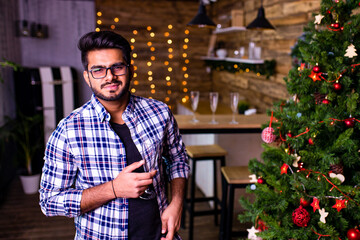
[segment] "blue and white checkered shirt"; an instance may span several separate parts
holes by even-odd
[[[115,178],[126,166],[126,155],[124,145],[109,123],[111,116],[93,94],[90,101],[74,111],[66,118],[61,121],[49,139],[46,147],[40,193],[40,205],[44,214],[48,216],[61,216],[74,217],[76,230],[75,239],[127,239],[128,231],[128,199],[122,198],[115,199],[94,210],[84,214],[80,213],[80,203],[83,190],[92,187],[105,183]],[[181,138],[175,119],[167,105],[158,101],[131,95],[129,103],[122,117],[129,129],[133,140],[140,153],[148,166],[158,170],[153,183],[156,192],[160,214],[168,205],[164,182],[165,175],[171,180],[175,178],[187,178],[189,173],[189,167],[184,145]],[[149,159],[155,159],[154,148],[161,151],[164,158],[158,157],[157,161]],[[175,239],[181,239],[177,234]]]

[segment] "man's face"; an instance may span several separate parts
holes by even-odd
[[[114,101],[118,100],[127,95],[129,88],[131,76],[130,77],[131,72],[130,67],[126,67],[126,74],[119,76],[114,76],[109,68],[105,77],[97,79],[95,79],[89,70],[90,70],[102,67],[108,68],[114,65],[121,64],[128,65],[124,60],[122,51],[119,49],[101,49],[99,50],[93,50],[88,53],[88,71],[84,71],[83,75],[85,80],[92,90],[96,97],[102,100],[107,101]]]

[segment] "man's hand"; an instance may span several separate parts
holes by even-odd
[[[172,199],[170,204],[164,211],[161,216],[162,226],[162,234],[166,233],[166,237],[162,237],[161,240],[172,240],[175,233],[179,230],[180,226],[181,219],[183,206],[184,191],[186,182],[186,179],[182,178],[176,178],[171,181],[171,187]]]
[[[128,198],[137,198],[144,193],[144,192],[153,181],[152,179],[156,174],[156,170],[149,172],[140,173],[132,172],[146,163],[143,159],[130,165],[123,169],[113,181],[114,189],[117,197]]]
[[[83,192],[80,206],[82,214],[95,209],[115,198],[114,191],[117,197],[128,198],[136,198],[143,194],[146,189],[148,185],[152,184],[152,179],[155,175],[156,171],[147,172],[143,173],[132,172],[136,169],[142,166],[145,163],[143,159],[142,161],[136,162],[124,168],[122,172],[113,180],[114,192],[113,190],[111,181],[105,183],[91,188],[85,189]]]

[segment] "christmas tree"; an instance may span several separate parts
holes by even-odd
[[[299,240],[314,239],[360,239],[360,101],[359,97],[360,87],[360,59],[355,51],[360,47],[360,27],[359,0],[322,0],[319,13],[314,13],[314,18],[304,29],[304,33],[293,50],[297,64],[290,71],[285,80],[291,98],[274,104],[273,108],[268,111],[270,120],[263,131],[264,149],[261,160],[253,159],[249,162],[250,177],[254,183],[247,187],[247,191],[254,194],[254,200],[239,199],[246,211],[238,217],[241,222],[251,221],[254,225],[249,231],[248,239],[295,239]]]

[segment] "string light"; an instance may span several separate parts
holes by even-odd
[[[138,74],[137,73],[137,66],[135,65],[135,61],[133,58],[131,61],[131,63],[133,66],[133,81],[134,86],[138,86],[139,85],[139,81],[137,79]],[[130,41],[132,43],[131,48],[133,52],[135,49],[135,45],[132,44],[136,43],[136,41],[135,37],[137,36],[138,32],[135,28],[132,32],[134,36],[134,37],[131,38]],[[136,91],[136,88],[134,87],[132,88],[131,89],[131,93],[133,93],[133,95]],[[134,51],[133,55],[134,57],[134,53],[136,55],[135,59],[136,59],[137,55]],[[115,22],[115,19],[114,20]]]

